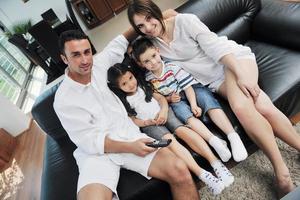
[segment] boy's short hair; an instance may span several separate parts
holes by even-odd
[[[139,38],[132,43],[132,56],[135,61],[140,61],[140,55],[144,53],[145,53],[146,50],[150,48],[155,48],[155,46],[151,39],[150,39],[146,37],[143,37]]]
[[[61,53],[61,54],[65,55],[65,51],[64,47],[65,43],[69,41],[76,40],[88,39],[88,36],[86,34],[79,30],[68,30],[66,31],[65,31],[60,35],[59,40],[59,49]]]

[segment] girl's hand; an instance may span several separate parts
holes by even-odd
[[[251,96],[255,102],[260,93],[260,88],[257,83],[258,82],[250,80],[247,76],[242,76],[244,77],[240,77],[237,81],[237,83],[239,87],[246,96],[250,98]]]
[[[153,142],[154,139],[148,138],[142,138],[140,139],[139,139],[131,143],[133,144],[129,145],[131,146],[131,153],[132,153],[138,156],[143,157],[144,157],[150,153],[155,151],[157,149],[148,146],[145,144]]]
[[[180,101],[181,99],[180,95],[174,92],[175,93],[173,93],[167,97],[168,102],[172,103],[176,103]]]
[[[191,110],[193,113],[195,117],[200,117],[202,113],[202,110],[199,106],[195,105],[193,106],[191,106]]]
[[[145,127],[149,126],[156,125],[156,121],[153,119],[147,119],[149,120],[144,120],[144,125]]]
[[[158,113],[157,114],[154,120],[156,121],[156,125],[162,125],[166,123],[168,115],[168,113],[169,112],[162,110]]]

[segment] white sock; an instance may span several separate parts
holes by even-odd
[[[234,181],[234,177],[231,173],[226,167],[220,160],[218,160],[214,161],[211,165],[213,167],[214,171],[219,179],[220,180],[222,181],[225,187],[227,187],[233,183]]]
[[[207,186],[209,191],[214,195],[216,195],[220,194],[225,187],[222,181],[221,181],[217,178],[214,176],[209,172],[203,169],[200,175],[199,174],[199,179],[204,182]]]
[[[228,139],[230,142],[233,157],[236,162],[239,162],[246,159],[248,156],[247,150],[246,149],[238,134],[236,132],[232,132],[227,135]]]
[[[219,156],[223,162],[227,162],[231,157],[231,154],[227,146],[223,144],[221,139],[215,136],[214,136],[209,139],[209,143],[216,151]]]

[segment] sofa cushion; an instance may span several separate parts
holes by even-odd
[[[284,48],[261,42],[255,41],[250,41],[246,43],[252,50],[255,53],[258,65],[259,71],[259,84],[261,88],[265,91],[274,103],[282,112],[288,116],[291,116],[299,112],[300,108],[300,65],[300,57],[298,52]]]

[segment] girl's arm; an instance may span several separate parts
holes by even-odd
[[[191,110],[196,117],[200,117],[202,112],[202,109],[197,105],[195,92],[193,88],[191,87],[193,86],[188,86],[190,87],[187,87],[184,91],[189,102],[191,107]]]
[[[153,94],[153,98],[157,100],[159,104],[161,109],[160,110],[155,119],[157,125],[160,125],[166,123],[168,115],[168,103],[165,97],[162,95],[158,93],[154,92]]]
[[[131,117],[130,117],[135,124],[139,127],[145,127],[149,126],[154,125],[156,124],[155,120],[149,119],[150,120],[145,120],[139,119],[133,116]]]

